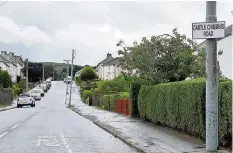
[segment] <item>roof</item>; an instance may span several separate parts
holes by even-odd
[[[104,64],[114,59],[111,55],[110,57],[109,57],[105,59],[99,63],[98,62],[97,68],[99,64]]]
[[[0,62],[1,62],[5,63],[9,68],[9,64],[7,63],[11,62],[4,57],[0,55]]]
[[[116,65],[120,64],[120,57],[117,57],[113,59],[107,62],[106,62],[103,64],[104,66],[109,65],[114,65],[115,64]]]

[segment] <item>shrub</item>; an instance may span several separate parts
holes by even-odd
[[[85,101],[88,97],[92,97],[94,94],[92,91],[88,90],[84,90],[82,93],[82,99]]]
[[[84,81],[92,81],[98,78],[98,77],[95,71],[92,67],[88,66],[86,67],[81,70],[80,79]]]
[[[131,116],[133,117],[137,117],[139,116],[138,105],[138,96],[141,85],[139,82],[134,82],[131,84],[130,93],[131,109]]]
[[[110,110],[110,95],[104,95],[103,97],[103,101],[102,105],[104,105],[102,107],[107,110]]]
[[[9,88],[0,88],[0,105],[10,105],[13,99],[13,95],[14,97],[13,93],[13,89]]]
[[[11,87],[12,85],[12,81],[10,76],[7,71],[1,71],[0,69],[0,87],[7,88]]]
[[[202,138],[205,138],[205,88],[206,84],[204,79],[194,79],[196,80],[182,81],[180,82],[166,83],[153,86],[142,86],[139,93],[138,105],[140,117],[151,122],[167,126]],[[221,92],[220,93],[220,132],[220,141],[222,145],[226,145],[227,140],[231,140],[232,120],[231,122],[232,108],[232,81],[224,81],[220,83]]]
[[[129,99],[129,93],[127,92],[120,92],[120,94],[119,98],[124,99]]]
[[[119,98],[119,94],[111,94],[113,95],[109,95],[110,109],[111,111],[115,111],[115,101]]]

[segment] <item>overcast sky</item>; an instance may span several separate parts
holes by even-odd
[[[205,21],[205,2],[160,2],[156,1],[152,2],[67,2],[44,2],[9,2],[0,7],[0,50],[6,50],[22,56],[32,61],[47,61],[62,62],[63,59],[71,59],[71,49],[77,49],[77,54],[74,63],[82,65],[88,64],[95,65],[106,57],[107,52],[112,53],[116,58],[118,48],[115,44],[121,39],[125,40],[126,44],[131,45],[135,40],[139,41],[142,37],[165,33],[170,33],[174,27],[177,27],[179,32],[184,33],[191,38],[191,26],[192,22],[198,22]],[[226,21],[226,25],[232,24],[232,18],[233,2],[217,2],[217,10],[218,20]]]

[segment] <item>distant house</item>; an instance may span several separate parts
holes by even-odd
[[[2,56],[0,54],[0,70],[5,71],[7,71],[8,72],[10,68],[10,66],[8,62],[8,60],[7,60]]]
[[[6,51],[1,51],[1,55],[3,59],[4,58],[5,61],[9,66],[8,72],[11,77],[12,81],[15,82],[17,81],[17,63],[14,62],[11,57],[14,55],[12,53],[8,54],[7,53]]]
[[[123,70],[122,69],[120,61],[120,57],[113,58],[111,53],[110,55],[109,53],[108,53],[106,58],[102,61],[96,66],[96,70],[100,79],[105,80],[111,80],[118,76]]]
[[[223,54],[218,58],[220,67],[220,71],[221,70],[223,75],[228,78],[232,79],[232,51],[233,49],[232,45],[233,41],[232,34],[232,25],[225,27],[225,37],[223,38],[217,39],[217,51],[223,50]],[[199,48],[205,48],[206,46],[206,41],[203,41],[203,42],[199,44]]]

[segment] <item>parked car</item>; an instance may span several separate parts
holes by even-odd
[[[42,97],[44,97],[44,90],[40,88],[37,88],[40,90],[41,96]]]
[[[50,85],[47,83],[45,83],[46,85],[47,90],[49,90],[50,89]]]
[[[44,82],[47,84],[51,87],[51,80],[48,79]]]
[[[40,84],[40,88],[44,90],[44,92],[47,92],[47,88],[46,84],[42,83],[44,84]]]
[[[29,95],[31,94],[20,94],[20,95],[17,101],[17,106],[18,108],[26,105],[30,105],[31,107],[35,107],[35,99],[31,96]]]
[[[41,90],[39,89],[33,89],[30,91],[30,95],[36,100],[41,100]]]

